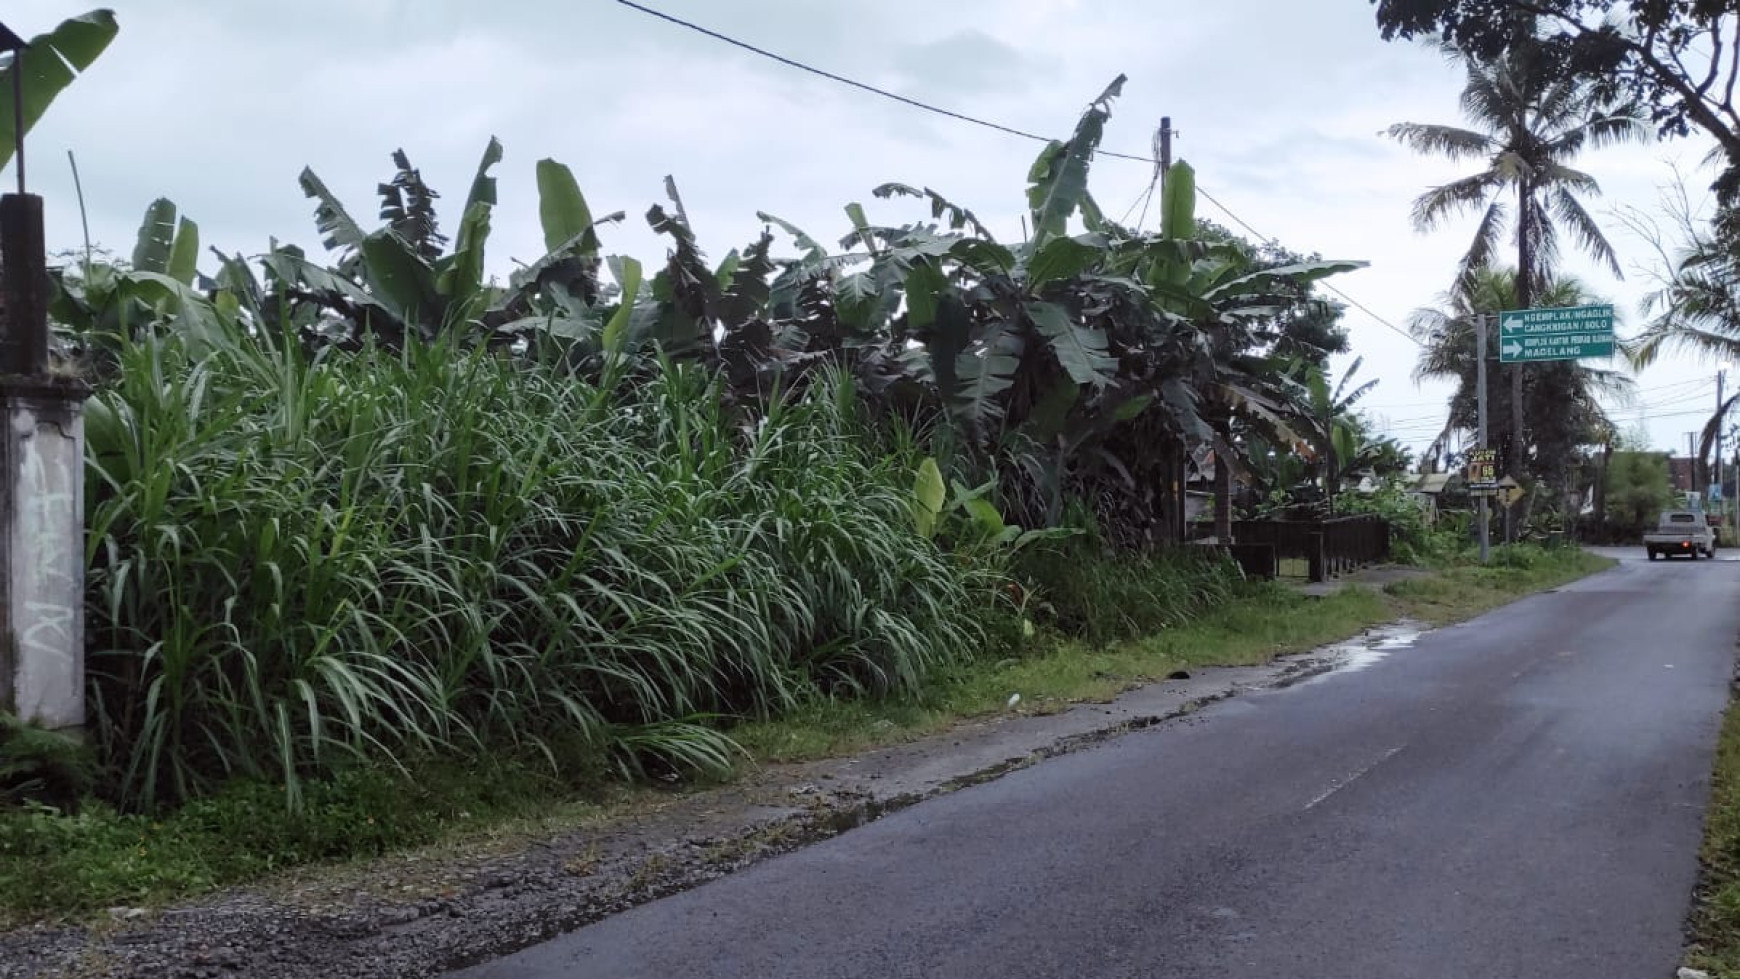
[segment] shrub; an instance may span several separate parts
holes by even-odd
[[[28,725],[12,715],[0,712],[0,808],[29,804],[46,805],[70,812],[76,810],[79,800],[93,785],[94,769],[90,753],[85,745],[72,737]]]
[[[1428,524],[1425,508],[1418,500],[1408,495],[1396,481],[1389,481],[1371,493],[1346,493],[1337,497],[1337,510],[1344,515],[1373,514],[1382,518],[1389,526],[1393,559],[1401,563],[1421,563],[1442,558],[1455,550],[1454,538]]]

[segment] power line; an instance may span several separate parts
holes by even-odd
[[[1634,396],[1665,396],[1663,400],[1653,402],[1646,400],[1625,404],[1608,405],[1610,410],[1619,411],[1651,410],[1694,403],[1704,398],[1715,389],[1715,381],[1710,378],[1695,378],[1686,380],[1636,389],[1628,393]],[[1444,400],[1425,400],[1421,401],[1373,403],[1359,402],[1356,407],[1359,411],[1376,415],[1387,415],[1391,412],[1436,407],[1444,404]],[[1438,416],[1433,415],[1410,415],[1392,419],[1397,425]],[[1694,388],[1688,391],[1675,390],[1688,387]]]
[[[905,96],[819,68],[773,52],[631,0],[616,0],[619,4],[801,71],[808,73],[913,107],[964,122],[1026,139],[1052,142],[1047,137],[971,116]],[[1151,159],[1107,152],[1105,155],[1137,160],[1152,163]]]
[[[1054,142],[1048,137],[965,114],[905,96],[801,62],[631,0],[615,0],[621,5],[795,69],[928,112],[1016,137],[1047,143]],[[1420,340],[1335,286],[1324,281],[1324,287],[1383,326],[1419,346],[1425,346]],[[1265,242],[1276,240],[1263,234],[1199,186],[1196,191],[1238,225]],[[1157,163],[1154,157],[1123,153],[1101,149],[1095,155],[1144,163],[1151,166]]]
[[[1701,402],[1708,404],[1707,392],[1695,392],[1687,395],[1672,397],[1662,401],[1631,406],[1633,410],[1654,411],[1669,408],[1676,408],[1689,406]],[[1616,410],[1623,411],[1627,410],[1627,406],[1619,405]]]
[[[1653,393],[1671,389],[1695,385],[1704,386],[1711,386],[1715,383],[1710,377],[1690,379],[1647,388],[1641,388],[1638,393]]]
[[[1319,283],[1354,307],[1360,310],[1380,324],[1422,348],[1425,344],[1410,332],[1399,327],[1329,282],[1325,281]],[[1278,240],[1262,233],[1205,190],[1198,186],[1197,193],[1212,204],[1247,232],[1264,241],[1274,241]]]
[[[1713,409],[1692,409],[1658,414],[1647,412],[1641,412],[1639,420],[1648,421],[1657,421],[1674,418],[1696,416],[1708,417],[1714,413]]]

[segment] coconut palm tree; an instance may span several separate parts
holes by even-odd
[[[1601,194],[1596,178],[1569,165],[1585,150],[1649,137],[1649,128],[1634,104],[1607,104],[1587,82],[1556,77],[1539,65],[1530,49],[1518,46],[1495,61],[1483,62],[1448,47],[1445,53],[1463,63],[1469,75],[1460,99],[1463,111],[1475,128],[1404,122],[1390,127],[1388,134],[1416,151],[1457,161],[1482,160],[1484,169],[1426,191],[1414,202],[1413,221],[1421,231],[1435,230],[1447,220],[1470,210],[1483,212],[1474,237],[1459,266],[1461,278],[1495,261],[1505,230],[1510,229],[1522,277],[1518,299],[1527,304],[1555,268],[1561,229],[1569,233],[1575,243],[1618,277],[1623,277],[1613,248],[1580,199]]]
[[[1625,344],[1625,351],[1634,367],[1642,369],[1654,363],[1665,350],[1676,349],[1708,361],[1733,362],[1740,359],[1740,258],[1732,244],[1719,241],[1697,218],[1681,183],[1677,195],[1665,199],[1666,208],[1678,230],[1678,249],[1668,242],[1653,217],[1639,213],[1627,222],[1654,244],[1667,270],[1661,277],[1660,287],[1645,297],[1643,308],[1650,320],[1643,332]],[[1729,397],[1721,401],[1704,425],[1695,470],[1701,486],[1716,439],[1740,397]]]
[[[1557,261],[1561,231],[1617,277],[1623,277],[1613,248],[1580,199],[1601,193],[1596,178],[1570,165],[1585,150],[1649,137],[1649,127],[1633,103],[1606,103],[1590,82],[1551,73],[1532,45],[1515,45],[1494,60],[1483,61],[1446,46],[1445,53],[1463,64],[1468,74],[1460,105],[1474,128],[1404,122],[1391,127],[1388,134],[1417,151],[1458,161],[1481,160],[1483,169],[1427,191],[1415,200],[1413,218],[1420,231],[1431,231],[1453,216],[1478,209],[1482,214],[1472,243],[1461,261],[1458,279],[1467,284],[1476,271],[1494,263],[1507,227],[1516,246],[1515,309],[1540,305]],[[1510,368],[1511,402],[1523,405],[1523,367]],[[1522,411],[1510,416],[1511,440],[1523,444]]]

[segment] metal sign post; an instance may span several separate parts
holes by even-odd
[[[1483,454],[1487,451],[1488,441],[1487,372],[1487,335],[1488,317],[1481,315],[1476,317],[1477,377],[1477,408],[1478,424],[1477,447]],[[1489,498],[1483,494],[1478,497],[1477,506],[1479,557],[1482,564],[1488,563],[1490,555],[1489,522]]]

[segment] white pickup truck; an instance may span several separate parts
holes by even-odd
[[[1700,556],[1714,557],[1715,536],[1703,512],[1691,510],[1671,510],[1662,512],[1656,530],[1644,534],[1644,544],[1650,559],[1654,560],[1661,556],[1685,555],[1695,560]]]

